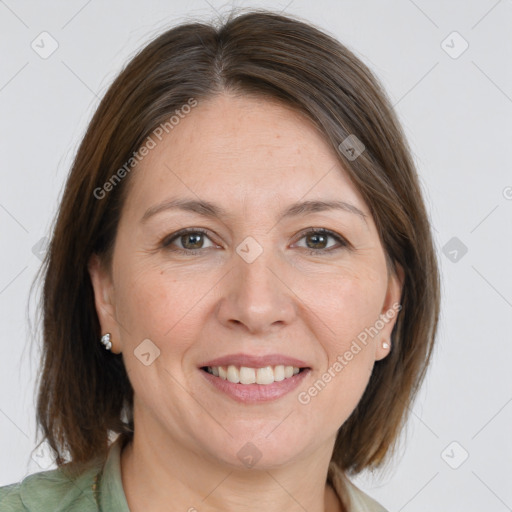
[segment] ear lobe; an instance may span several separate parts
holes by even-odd
[[[377,342],[375,359],[380,360],[387,356],[392,348],[392,344],[391,335],[399,313],[401,309],[401,298],[405,276],[403,268],[396,262],[396,272],[391,271],[388,280],[388,285],[384,302],[380,315],[380,319],[382,327],[376,340]]]
[[[115,319],[115,310],[114,291],[112,279],[109,272],[105,268],[97,254],[92,254],[87,265],[94,293],[96,310],[100,324],[102,334],[111,333],[112,341],[113,346],[119,340],[117,323]],[[111,351],[114,352],[114,346]]]

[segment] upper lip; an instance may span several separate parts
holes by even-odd
[[[292,366],[300,368],[309,368],[308,364],[298,359],[280,354],[271,354],[260,356],[238,353],[219,357],[205,362],[199,365],[199,367],[213,367],[234,365],[240,367],[242,366],[252,368],[262,368],[268,366],[278,366],[276,365]]]

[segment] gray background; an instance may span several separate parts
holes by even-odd
[[[405,128],[423,184],[434,229],[443,278],[443,304],[441,324],[434,361],[403,435],[399,455],[384,472],[364,473],[354,481],[389,509],[408,512],[437,510],[492,511],[512,510],[512,380],[511,363],[512,301],[512,175],[511,171],[512,99],[512,1],[456,1],[448,2],[419,0],[369,1],[288,0],[246,3],[242,7],[261,6],[304,17],[338,38],[366,62],[382,81]],[[1,242],[0,265],[0,485],[11,483],[48,465],[46,454],[32,454],[35,443],[34,384],[38,353],[28,350],[27,296],[74,152],[96,105],[117,73],[138,48],[168,27],[191,18],[210,19],[229,10],[229,4],[215,1],[89,1],[47,2],[0,0],[0,142],[1,146],[0,231]],[[51,49],[52,38],[59,47],[44,60],[40,54]]]

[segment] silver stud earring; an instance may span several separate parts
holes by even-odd
[[[385,341],[382,343],[382,347],[385,349],[389,349],[390,348],[390,344]]]
[[[111,350],[112,346],[112,342],[110,341],[110,337],[111,337],[110,333],[107,333],[101,337],[101,342],[105,347],[107,350]]]

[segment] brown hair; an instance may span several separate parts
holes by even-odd
[[[128,437],[133,434],[133,391],[120,354],[108,353],[99,342],[101,335],[87,263],[93,252],[110,268],[117,227],[130,181],[129,173],[99,200],[96,192],[129,160],[157,126],[166,122],[173,113],[192,98],[200,101],[226,90],[238,94],[257,94],[277,100],[307,115],[324,135],[371,210],[392,272],[399,263],[405,274],[401,300],[402,308],[392,334],[391,354],[376,363],[368,385],[356,409],[339,430],[332,458],[343,470],[353,473],[380,465],[393,450],[431,358],[439,314],[439,276],[430,227],[414,165],[403,132],[381,85],[360,59],[338,41],[304,21],[266,11],[256,10],[231,16],[219,27],[192,22],[170,29],[152,41],[133,58],[110,86],[89,124],[69,174],[42,271],[44,275],[41,310],[43,319],[43,348],[36,417],[44,438],[57,455],[57,464],[81,465],[105,456],[112,432]],[[358,158],[350,160],[338,146],[350,135],[355,135],[366,148]]]

